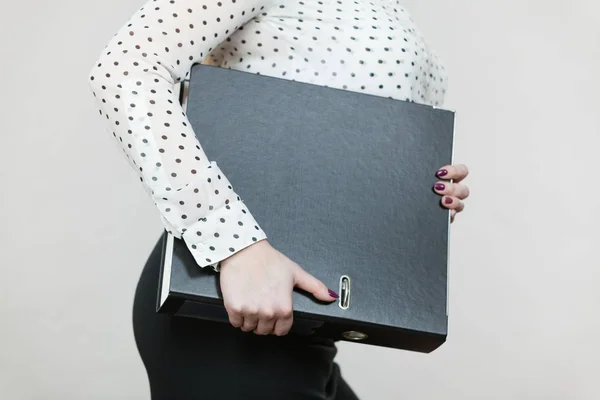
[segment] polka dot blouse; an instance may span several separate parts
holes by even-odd
[[[248,72],[432,105],[441,105],[446,91],[445,71],[436,54],[429,49],[410,16],[395,0],[152,0],[138,10],[110,40],[90,73],[89,82],[107,129],[117,140],[158,209],[166,229],[185,242],[199,266],[217,268],[220,261],[267,236],[215,162],[207,158],[197,137],[202,138],[202,132],[194,132],[178,100],[176,85],[188,77],[192,64],[202,62]]]

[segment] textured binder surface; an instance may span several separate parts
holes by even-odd
[[[209,159],[216,161],[266,233],[274,246],[337,292],[342,274],[351,278],[350,306],[345,311],[336,304],[324,305],[301,293],[294,293],[294,308],[298,315],[332,324],[343,321],[445,336],[447,327],[447,264],[449,212],[440,206],[440,196],[432,191],[437,167],[451,163],[454,119],[453,112],[412,103],[196,64],[192,71],[189,90],[187,114]],[[218,274],[198,267],[182,242],[175,239],[170,274],[170,293],[202,303],[219,303]]]

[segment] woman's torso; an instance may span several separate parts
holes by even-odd
[[[214,65],[276,77],[381,96],[439,106],[443,103],[447,83],[445,70],[438,57],[427,45],[421,33],[406,10],[401,7],[396,0],[274,0],[244,26],[230,35],[223,43],[212,51],[207,61]]]

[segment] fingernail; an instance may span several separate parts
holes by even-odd
[[[446,197],[444,201],[446,205],[447,204],[452,204],[453,200],[451,197]]]
[[[445,190],[445,185],[441,183],[438,183],[434,185],[435,190],[441,191]]]
[[[437,176],[442,177],[447,175],[448,173],[449,172],[445,169],[442,169],[437,172]]]
[[[328,292],[329,296],[335,298],[335,299],[339,298],[339,295],[335,292],[330,289],[328,289]]]

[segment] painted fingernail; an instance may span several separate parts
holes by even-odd
[[[451,197],[446,197],[444,201],[446,205],[447,204],[452,204],[453,200]]]
[[[437,176],[442,177],[447,175],[448,173],[449,172],[445,169],[440,169],[442,170],[438,170],[437,175]]]
[[[328,291],[329,296],[336,299],[339,298],[339,295],[335,292],[330,289]]]
[[[435,190],[440,191],[446,190],[445,189],[445,185],[441,183],[438,183],[434,185]]]

